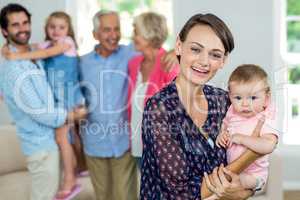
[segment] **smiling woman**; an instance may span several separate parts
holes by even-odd
[[[245,199],[253,193],[243,188],[238,175],[224,169],[223,165],[227,165],[225,150],[213,145],[220,130],[222,120],[230,104],[227,92],[223,90],[206,84],[224,64],[229,54],[234,49],[234,41],[230,31],[221,19],[212,14],[196,14],[188,20],[182,29],[176,42],[176,53],[180,63],[180,73],[175,80],[147,101],[143,115],[142,134],[143,143],[142,172],[140,198],[156,200],[165,199],[195,199],[199,200],[206,197],[205,184],[201,183],[205,173],[214,173],[213,178],[214,186],[208,185],[212,192],[225,199]],[[250,159],[255,159],[257,155],[247,152],[246,159],[241,163],[246,164]],[[226,181],[225,174],[232,178],[232,182]],[[221,170],[216,170],[219,165]],[[238,163],[237,168],[242,167]],[[202,185],[204,189],[201,191]]]
[[[184,81],[183,77],[190,79],[191,82],[195,84],[204,84],[213,77],[218,70],[224,65],[225,59],[225,49],[220,39],[208,25],[194,26],[190,31],[189,36],[183,44],[180,40],[177,40],[176,45],[177,46],[176,50],[177,55],[181,55],[183,52],[188,54],[189,56],[180,59],[181,65],[181,74],[183,75],[178,77],[178,82]],[[201,31],[201,37],[198,36],[198,40],[194,40]]]

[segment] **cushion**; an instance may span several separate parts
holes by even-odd
[[[17,171],[19,172],[12,173],[5,175],[0,176],[0,192],[1,196],[0,199],[11,200],[29,200],[30,193],[31,181],[29,174],[27,171]]]
[[[8,173],[22,170],[26,170],[26,159],[24,155],[22,154],[19,141],[16,134],[16,130],[14,126],[0,126],[0,156],[1,160],[0,169],[0,175]]]

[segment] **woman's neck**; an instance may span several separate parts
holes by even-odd
[[[146,50],[142,51],[143,55],[144,55],[144,59],[143,62],[150,63],[154,63],[156,58],[157,52],[158,54],[159,49],[155,48],[147,48]]]
[[[155,65],[156,57],[157,53],[159,49],[149,48],[147,50],[143,51],[142,52],[144,56],[144,58],[141,64],[140,72],[141,72],[143,79],[142,77],[143,82],[147,82],[150,75]]]
[[[192,105],[197,105],[204,99],[205,99],[203,95],[203,85],[199,85],[195,84],[188,80],[182,75],[179,75],[176,80],[176,85],[179,95],[180,99],[184,102],[184,104],[191,108],[194,106]]]
[[[208,112],[208,102],[204,94],[203,89],[203,85],[199,85],[195,84],[188,80],[182,75],[176,79],[176,85],[178,92],[179,98],[186,111],[192,120],[195,125],[199,128],[202,128],[207,118]],[[204,133],[206,132],[201,131],[201,132],[207,139],[207,134]]]

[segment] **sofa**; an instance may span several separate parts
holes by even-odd
[[[0,126],[0,200],[29,200],[31,183],[29,172],[27,171],[25,158],[21,151],[19,141],[16,134],[16,130],[14,126],[10,125],[6,125],[4,126]],[[89,177],[83,177],[78,179],[83,188],[81,192],[73,200],[95,200],[95,197],[92,185]]]

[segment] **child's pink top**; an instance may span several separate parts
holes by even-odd
[[[255,128],[259,119],[263,115],[265,115],[265,122],[263,126],[261,131],[261,135],[266,134],[274,134],[278,137],[279,131],[278,133],[277,125],[275,107],[270,103],[265,110],[250,118],[246,118],[238,115],[233,109],[232,104],[229,108],[223,121],[224,124],[226,125],[230,135],[232,135],[236,133],[248,135],[250,136]],[[246,169],[245,168],[244,173],[250,174],[261,177],[266,181],[268,174],[268,166],[269,164],[268,159],[268,155],[265,155],[257,160]],[[246,149],[243,145],[232,144],[227,150],[227,157],[228,163],[230,163],[239,157]]]
[[[62,38],[57,41],[59,43],[65,44],[63,43],[70,45],[70,49],[68,49],[65,53],[64,51],[64,55],[73,57],[76,56],[77,56],[75,41],[70,37],[68,36],[63,38]],[[38,48],[41,49],[45,49],[50,47],[52,43],[48,40],[38,44]]]

